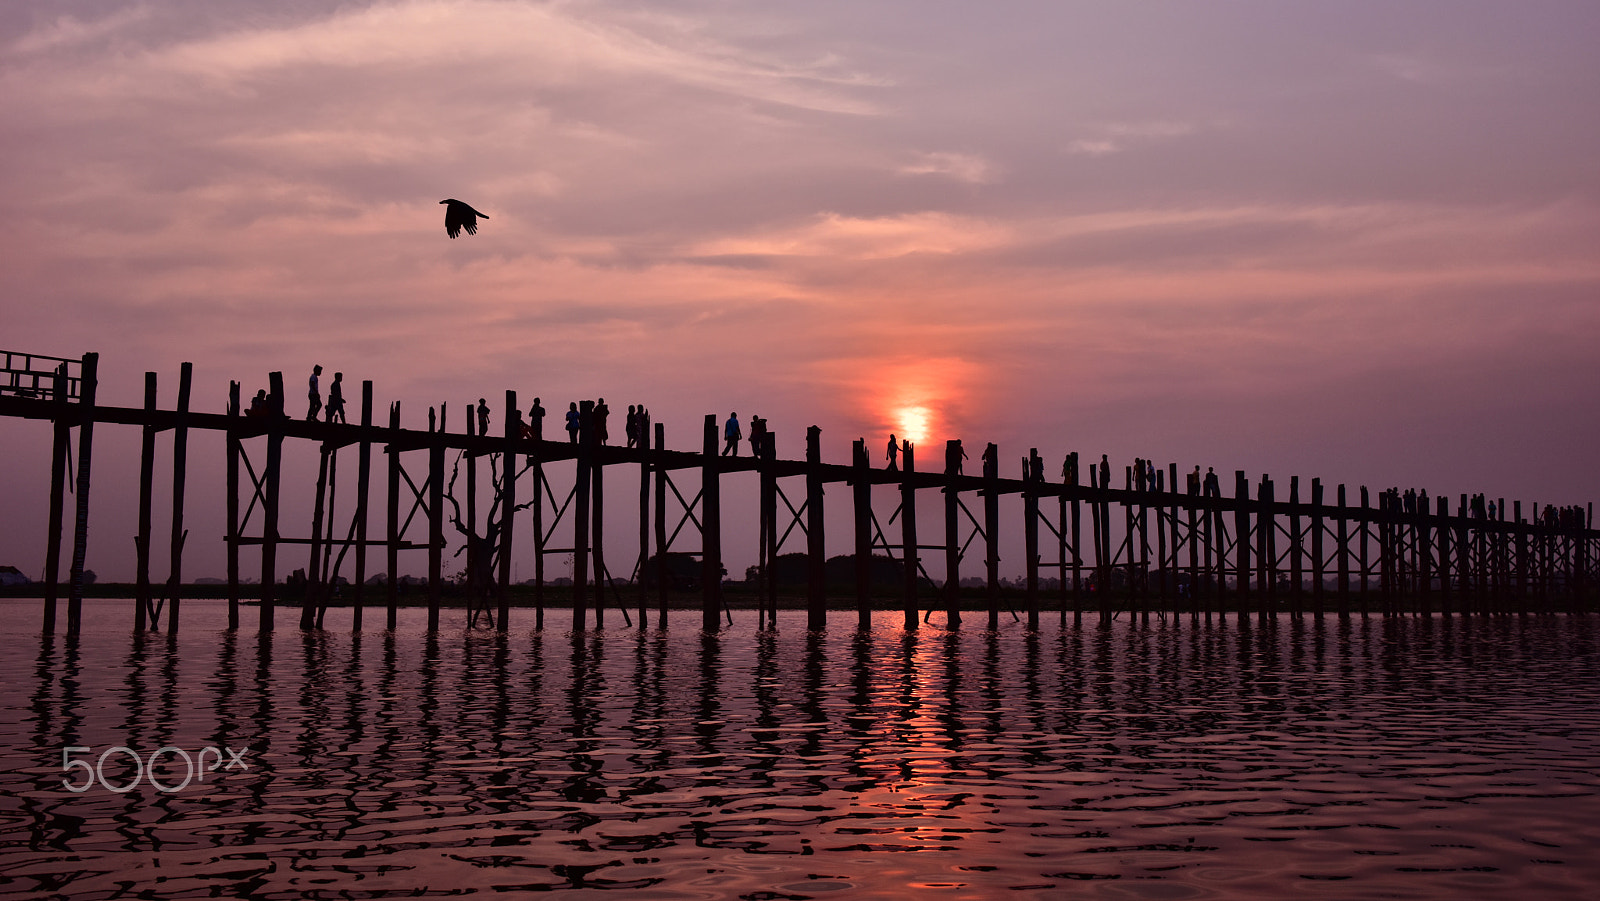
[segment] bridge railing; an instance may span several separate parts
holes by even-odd
[[[81,397],[82,377],[82,360],[10,351],[0,351],[4,366],[0,370],[0,394],[11,394],[22,397],[53,398],[57,373],[64,370],[66,377],[66,400],[75,401]]]

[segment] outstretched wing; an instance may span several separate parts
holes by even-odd
[[[470,235],[475,235],[477,231],[476,219],[480,217],[486,219],[490,218],[477,211],[469,205],[453,199],[442,201],[447,207],[445,226],[449,237],[453,239],[457,238],[463,229]]]

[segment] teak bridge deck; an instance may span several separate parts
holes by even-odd
[[[175,409],[157,409],[157,374],[147,372],[142,409],[97,405],[96,353],[76,360],[1,351],[0,415],[54,422],[43,630],[54,632],[71,429],[77,428],[76,505],[66,624],[69,634],[80,629],[94,427],[103,423],[142,427],[135,629],[157,628],[164,604],[170,631],[179,624],[188,429],[210,429],[226,433],[229,627],[240,625],[240,547],[259,544],[259,627],[274,628],[280,546],[309,545],[308,579],[299,625],[319,628],[343,560],[354,551],[354,629],[362,628],[369,547],[387,553],[387,626],[396,626],[401,550],[428,551],[428,628],[439,628],[447,499],[455,513],[448,521],[467,538],[469,625],[507,629],[512,550],[519,513],[527,511],[535,548],[534,615],[543,628],[546,555],[571,554],[573,627],[603,626],[607,589],[621,597],[604,560],[605,473],[610,466],[638,466],[638,556],[633,572],[640,627],[668,619],[668,554],[699,556],[702,628],[723,628],[722,475],[748,471],[759,474],[759,610],[762,627],[776,626],[779,552],[797,528],[805,541],[808,628],[825,628],[828,594],[823,510],[827,483],[850,485],[854,516],[854,594],[861,627],[871,621],[874,554],[892,557],[901,572],[904,624],[914,629],[942,605],[949,627],[962,623],[959,564],[976,538],[985,542],[987,628],[998,628],[1003,599],[998,574],[1001,495],[1020,495],[1027,570],[1022,614],[1035,630],[1045,603],[1039,573],[1058,573],[1057,607],[1062,624],[1094,611],[1107,623],[1123,608],[1147,621],[1154,610],[1269,618],[1279,614],[1478,614],[1588,612],[1599,532],[1592,528],[1592,507],[1510,509],[1462,496],[1453,514],[1446,498],[1390,491],[1349,504],[1342,483],[1329,505],[1320,479],[1311,480],[1306,502],[1294,477],[1283,500],[1267,475],[1253,489],[1243,470],[1235,472],[1233,497],[1223,497],[1216,482],[1191,473],[1179,493],[1177,464],[1124,466],[1122,488],[1112,488],[1108,461],[1079,468],[1077,453],[1067,455],[1060,482],[1047,481],[1037,448],[1022,460],[1022,479],[1000,478],[996,446],[986,446],[980,475],[963,475],[961,442],[947,441],[943,471],[918,471],[913,445],[903,446],[899,467],[873,468],[863,440],[854,441],[851,465],[821,463],[819,427],[808,428],[805,460],[779,460],[769,432],[751,457],[721,456],[717,417],[706,415],[700,452],[666,450],[664,425],[643,420],[635,447],[606,446],[593,402],[583,402],[577,442],[545,440],[541,416],[525,423],[514,391],[506,391],[502,435],[475,434],[470,404],[465,433],[450,433],[430,408],[428,431],[402,429],[399,402],[391,404],[387,426],[374,425],[372,382],[363,382],[358,425],[293,419],[284,415],[283,374],[271,373],[266,410],[248,416],[234,381],[226,415],[190,410],[192,364],[183,363]],[[321,461],[310,537],[285,537],[278,531],[282,452],[285,439],[320,442]],[[156,592],[149,579],[156,434],[174,432],[170,564],[167,592]],[[356,447],[358,498],[343,538],[333,528],[338,450]],[[387,458],[386,536],[368,539],[371,453],[380,444]],[[916,510],[919,488],[943,494],[944,543],[919,544]],[[493,501],[478,532],[478,461],[489,457]],[[895,485],[899,504],[885,525],[872,508],[874,485]],[[573,465],[572,489],[558,501],[545,467]],[[700,492],[686,500],[671,474],[698,469]],[[935,588],[922,552],[943,554],[945,582]],[[702,540],[696,551],[674,551],[674,544],[690,522]],[[405,467],[407,454],[426,454],[427,473],[420,486]],[[805,498],[797,508],[779,482],[803,477]],[[462,461],[467,463],[466,513],[453,496]],[[264,465],[257,472],[245,443],[265,439]],[[418,512],[426,516],[426,541],[408,540]],[[570,548],[551,544],[563,519],[569,523]],[[458,453],[447,496],[444,469],[450,451]],[[1041,537],[1047,533],[1057,558],[1041,559]],[[533,497],[518,504],[518,483],[529,479]],[[891,543],[884,528],[899,520],[901,540]],[[981,498],[981,521],[962,496]],[[245,534],[259,512],[259,533]]]

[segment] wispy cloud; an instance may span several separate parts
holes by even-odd
[[[291,27],[248,29],[162,48],[148,56],[147,67],[199,80],[194,86],[242,87],[282,75],[319,77],[330,72],[425,74],[431,78],[495,84],[499,94],[517,85],[546,86],[582,83],[596,77],[658,78],[759,101],[820,111],[857,114],[874,112],[875,104],[848,91],[882,84],[881,80],[848,69],[829,59],[801,62],[759,55],[724,44],[700,32],[688,22],[657,15],[647,19],[597,16],[580,4],[553,5],[462,0],[442,2],[413,2],[382,4]]]
[[[938,212],[924,212],[891,217],[861,218],[825,212],[806,224],[772,231],[755,237],[727,237],[702,244],[689,253],[691,257],[748,256],[821,257],[852,260],[882,259],[917,254],[955,254],[999,246],[1007,240],[1011,231],[1005,226]]]
[[[150,19],[150,8],[141,5],[114,11],[102,17],[86,21],[70,15],[62,15],[30,31],[13,43],[11,49],[15,53],[23,56],[78,47],[100,41],[134,24]]]
[[[1099,156],[1122,152],[1132,145],[1140,142],[1181,137],[1193,134],[1198,130],[1195,124],[1186,121],[1151,121],[1106,123],[1088,129],[1093,136],[1073,140],[1067,147],[1068,153]]]
[[[993,166],[980,155],[952,152],[919,153],[914,161],[901,166],[898,171],[905,175],[940,175],[971,184],[985,184],[994,180]]]

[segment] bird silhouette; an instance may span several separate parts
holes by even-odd
[[[439,202],[447,206],[445,225],[448,236],[452,239],[457,238],[463,229],[470,235],[475,235],[477,231],[476,219],[480,217],[487,220],[489,217],[473,208],[469,205],[456,199],[447,199]]]

